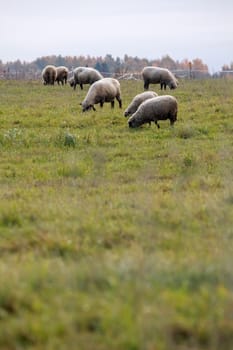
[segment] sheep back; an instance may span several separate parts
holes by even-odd
[[[90,85],[97,81],[101,79],[103,79],[103,77],[99,71],[93,68],[89,67],[77,67],[74,71],[74,77],[73,85],[69,84],[75,89],[76,89],[76,85],[80,85],[80,88],[83,89],[83,85],[86,84],[90,84]]]
[[[56,67],[52,65],[46,65],[42,71],[42,76],[44,85],[54,85],[54,83],[56,79],[57,71],[56,72]]]
[[[149,87],[149,84],[160,84],[161,90],[164,88],[164,90],[166,90],[166,86],[169,86],[170,89],[176,89],[178,85],[178,81],[174,75],[171,71],[165,68],[150,66],[148,66],[143,68],[142,72],[142,76],[144,81],[144,88],[146,91]]]
[[[154,91],[146,91],[136,95],[131,102],[125,111],[124,114],[125,117],[130,116],[134,113],[135,113],[141,103],[148,99],[158,96]]]
[[[67,67],[63,66],[58,66],[60,67],[56,67],[56,81],[58,84],[62,83],[62,85],[63,85],[67,83],[68,75],[69,71]]]
[[[176,98],[172,96],[168,95],[163,95],[165,96],[160,96],[149,99],[145,101],[141,104],[136,112],[129,118],[128,123],[129,127],[138,127],[142,125],[142,124],[154,122],[159,127],[158,120],[164,120],[169,119],[172,126],[177,119],[178,104]]]
[[[122,105],[121,96],[120,84],[119,81],[113,78],[104,78],[95,82],[91,85],[83,102],[81,103],[83,111],[85,111],[92,108],[95,110],[94,105],[99,103],[102,108],[105,102],[110,102],[113,109],[114,105],[114,99],[116,98],[119,104],[120,109]]]

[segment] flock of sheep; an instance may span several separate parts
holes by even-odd
[[[133,128],[141,126],[142,124],[154,122],[159,129],[158,120],[169,120],[172,126],[177,119],[178,104],[176,98],[170,95],[158,96],[154,91],[144,91],[134,97],[132,101],[125,111],[123,116],[129,117],[128,122],[129,127]],[[79,67],[74,69],[72,78],[69,79],[70,86],[75,90],[78,84],[82,90],[84,84],[91,84],[85,98],[81,104],[83,112],[91,109],[96,110],[94,105],[99,103],[102,108],[105,102],[110,102],[113,109],[115,98],[118,102],[121,109],[122,103],[120,85],[119,80],[112,78],[104,78],[96,69],[88,67]],[[171,89],[177,88],[178,82],[174,75],[168,69],[157,67],[152,67],[148,66],[143,68],[142,73],[144,84],[144,90],[148,90],[150,84],[160,84],[161,89],[166,90],[167,85]],[[69,72],[67,68],[63,66],[59,67],[48,65],[43,69],[42,73],[43,83],[46,85],[52,85],[56,82],[63,85],[67,83]]]

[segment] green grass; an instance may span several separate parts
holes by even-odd
[[[159,131],[155,125],[130,130],[123,112],[133,97],[143,89],[142,81],[121,81],[123,104],[122,111],[116,105],[113,111],[108,104],[83,114],[80,104],[88,89],[74,91],[68,86],[45,87],[40,82],[0,81],[0,149],[1,155],[0,178],[0,279],[0,349],[14,349],[155,350],[183,350],[188,349],[231,350],[233,346],[233,189],[232,181],[233,125],[232,101],[233,81],[222,80],[182,81],[177,90],[165,92],[176,96],[179,106],[177,123],[171,128],[168,121],[161,121]],[[158,86],[150,86],[160,94]]]

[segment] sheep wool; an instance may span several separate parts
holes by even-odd
[[[71,78],[69,82],[71,87],[73,87],[74,91],[76,89],[76,85],[80,85],[81,90],[83,89],[83,85],[86,84],[90,84],[90,85],[97,81],[101,79],[103,79],[103,77],[99,71],[93,68],[89,67],[76,67],[73,72],[74,74],[72,78]]]
[[[129,127],[134,128],[141,126],[142,124],[154,122],[157,126],[159,128],[158,120],[165,120],[170,119],[170,125],[173,125],[177,119],[178,105],[176,98],[172,96],[168,95],[162,95],[164,96],[159,96],[149,99],[145,101],[141,104],[136,112],[129,118],[128,123]]]
[[[120,85],[119,81],[113,78],[104,78],[102,79],[97,81],[91,85],[83,102],[81,103],[83,112],[88,110],[91,109],[96,110],[94,106],[96,104],[100,104],[101,107],[103,107],[104,103],[107,102],[111,103],[111,107],[114,108],[114,102],[115,98],[118,101],[120,109],[122,107],[122,103]]]
[[[42,71],[42,77],[44,85],[54,85],[56,78],[57,74],[56,67],[52,65],[46,65]]]
[[[56,81],[58,84],[59,85],[61,81],[62,86],[63,85],[67,83],[68,75],[69,71],[67,67],[63,66],[58,66],[60,67],[56,67]]]
[[[145,92],[138,94],[135,96],[125,111],[124,114],[125,117],[131,116],[134,112],[135,113],[141,103],[148,99],[158,96],[154,91],[145,91]]]
[[[142,72],[142,76],[144,81],[144,90],[148,90],[150,84],[160,84],[160,88],[166,90],[167,85],[171,89],[176,89],[178,85],[178,81],[171,71],[165,68],[150,66],[148,66],[143,68]]]

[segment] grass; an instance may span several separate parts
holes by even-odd
[[[171,128],[168,121],[160,122],[161,130],[153,125],[130,130],[123,112],[133,97],[142,90],[142,81],[121,81],[123,104],[123,111],[116,105],[113,111],[107,103],[103,108],[83,114],[79,105],[88,90],[74,92],[69,86],[44,87],[40,82],[14,81],[0,81],[0,149],[1,155],[0,178],[1,191],[0,212],[0,349],[50,349],[177,350],[192,349],[231,350],[233,346],[233,275],[232,271],[233,237],[232,134],[233,130],[232,109],[233,81],[229,80],[182,81],[178,89],[171,92],[179,100],[178,122]],[[150,87],[161,94],[157,86]]]

